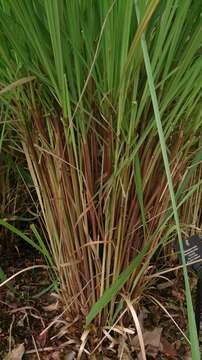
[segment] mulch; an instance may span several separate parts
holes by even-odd
[[[58,360],[62,359],[73,360],[74,342],[69,341],[69,336],[65,334],[59,338],[57,336],[65,322],[57,323],[41,336],[42,331],[63,311],[57,296],[49,288],[51,283],[47,269],[40,268],[25,272],[12,280],[12,285],[15,289],[16,293],[14,294],[12,289],[6,286],[0,288],[0,359],[6,359],[6,354],[20,344],[24,343],[25,351],[23,356],[23,360],[33,360],[37,359]],[[161,343],[161,347],[151,355],[148,349],[148,359],[164,360],[171,359],[185,360],[189,348],[185,340],[164,310],[160,308],[156,303],[151,301],[150,295],[158,300],[165,308],[182,329],[186,332],[187,325],[185,303],[185,296],[183,286],[183,279],[180,271],[168,275],[170,281],[160,278],[146,290],[140,305],[140,307],[145,314],[144,325],[144,331],[151,333],[156,329],[162,328]],[[16,243],[11,246],[5,245],[3,241],[0,245],[0,265],[8,277],[25,268],[35,265],[44,265],[44,260],[28,246]],[[94,358],[99,359],[118,359],[118,350],[112,349],[106,344],[106,350],[101,355]],[[122,359],[140,359],[139,351],[131,350],[130,358],[126,356]],[[193,276],[192,283],[194,288],[195,280]],[[85,354],[82,359],[88,359]]]

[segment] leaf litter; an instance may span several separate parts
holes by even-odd
[[[35,293],[41,281],[48,283],[48,276],[47,271],[40,271],[36,270],[31,273],[26,274],[13,281],[13,285],[20,291],[30,295],[30,297],[19,299],[6,287],[2,288],[0,296],[0,310],[1,314],[0,337],[0,355],[3,360],[38,360],[37,351],[41,360],[74,360],[79,351],[81,342],[79,336],[78,327],[81,332],[81,323],[78,317],[72,324],[72,330],[66,318],[62,318],[41,337],[44,328],[60,314],[62,308],[57,295],[48,293],[36,299],[31,298],[31,292]],[[166,314],[155,304],[149,303],[149,296],[145,294],[138,311],[138,320],[141,328],[147,359],[165,360],[170,359],[190,360],[189,349],[182,337]],[[90,356],[90,348],[89,343],[93,343],[93,335],[89,334],[85,342],[81,360],[86,359],[103,359],[142,360],[138,337],[134,323],[130,321],[129,325],[124,323],[115,326],[114,329],[103,343],[99,350],[100,356]],[[168,286],[161,282],[152,291],[152,295],[157,297],[165,306],[182,328],[186,330],[186,322],[184,316],[184,311],[183,282],[181,278],[176,279],[172,279],[172,283]],[[28,260],[27,253],[26,256],[26,267],[33,263],[33,259]],[[10,342],[12,351],[8,352],[8,343]],[[35,340],[37,349],[33,345],[32,336]],[[12,334],[8,334],[12,322]],[[35,263],[40,263],[41,259],[35,259]],[[17,269],[10,268],[12,272],[19,269],[19,265]],[[9,276],[9,265],[6,270]],[[4,343],[4,354],[1,347]],[[20,263],[22,269],[25,264]],[[12,315],[16,315],[13,322]],[[172,289],[178,289],[177,292]],[[75,336],[72,335],[75,330]]]
[[[18,345],[17,345],[12,351],[5,356],[4,360],[21,360],[24,354],[25,350],[24,344],[23,343]]]

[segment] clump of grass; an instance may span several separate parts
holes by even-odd
[[[12,83],[2,95],[3,100],[9,109],[9,116],[15,121],[39,201],[48,237],[48,246],[58,273],[61,285],[61,295],[68,308],[68,314],[72,319],[79,314],[84,321],[93,305],[88,323],[97,315],[94,321],[99,326],[114,322],[120,309],[120,292],[129,293],[133,300],[141,296],[141,286],[151,257],[160,244],[164,242],[171,231],[177,231],[181,239],[177,210],[193,192],[185,187],[181,190],[188,166],[198,147],[197,139],[202,121],[200,107],[202,77],[200,48],[202,40],[200,6],[197,1],[185,1],[182,7],[174,0],[168,2],[152,0],[147,4],[143,1],[81,1],[43,1],[1,0],[0,27],[2,63],[5,70],[1,72],[0,82],[4,87]],[[190,313],[191,306],[187,275],[185,271]],[[194,189],[198,187],[198,179],[193,179]],[[174,212],[177,227],[172,225]],[[191,318],[191,329],[195,331]],[[165,173],[163,159],[166,166]]]

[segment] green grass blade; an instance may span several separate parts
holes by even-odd
[[[146,235],[146,231],[147,227],[145,213],[144,201],[143,194],[143,188],[141,172],[140,162],[138,154],[136,154],[134,162],[134,174],[136,190],[137,196],[139,203],[141,214],[143,226],[144,234],[145,237]]]
[[[18,296],[21,296],[20,292],[16,290],[14,286],[11,284],[7,283],[6,285],[9,290],[13,293]],[[6,280],[7,278],[7,277],[1,266],[0,267],[0,281],[2,282]]]
[[[6,228],[21,238],[38,251],[43,254],[43,249],[39,246],[31,239],[27,236],[21,231],[14,226],[10,224],[2,219],[0,219],[0,225]]]
[[[188,170],[182,181],[176,194],[176,198],[178,199],[186,189],[186,188],[189,183],[189,182],[195,171],[197,166],[201,163],[202,159],[202,148],[200,148],[196,153]]]
[[[87,316],[86,321],[86,326],[88,326],[92,321],[111,300],[117,295],[120,290],[124,285],[132,273],[142,262],[146,253],[147,253],[150,243],[148,241],[141,253],[137,255],[135,259],[133,260],[127,268],[117,279],[103,294],[101,298],[94,304]]]
[[[48,250],[38,231],[37,230],[35,225],[33,224],[32,223],[30,227],[33,232],[35,236],[38,241],[41,251],[43,255],[47,260],[50,266],[53,267],[53,262],[50,255]]]
[[[181,255],[182,258],[185,286],[187,305],[188,313],[189,329],[191,345],[192,355],[192,360],[200,360],[200,354],[194,314],[188,274],[186,264],[183,247],[180,225],[175,196],[170,168],[167,153],[166,146],[161,119],[158,103],[157,97],[155,89],[153,77],[150,60],[147,47],[146,41],[144,35],[142,35],[141,43],[142,43],[143,54],[144,58],[148,81],[154,111],[156,123],[157,128],[163,157],[164,163],[168,184],[173,210],[177,230],[177,234],[179,242]],[[136,8],[138,19],[139,17],[139,13],[137,4],[136,0]]]

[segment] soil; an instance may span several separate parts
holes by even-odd
[[[47,335],[40,337],[41,332],[60,311],[59,307],[54,311],[53,304],[57,305],[57,300],[56,296],[51,294],[50,290],[51,282],[47,270],[42,268],[37,268],[25,272],[14,278],[10,284],[13,288],[6,286],[0,288],[0,359],[4,359],[5,354],[10,350],[14,348],[19,344],[24,344],[26,351],[22,359],[36,359],[36,355],[32,353],[32,349],[35,354],[35,347],[43,349],[46,348],[50,351],[54,352],[53,350],[58,348],[61,344],[53,341],[50,346]],[[31,248],[24,245],[15,244],[9,247],[4,245],[2,241],[0,251],[0,265],[4,272],[9,277],[21,270],[34,265],[44,265],[43,258]],[[50,305],[51,303],[53,310],[47,311],[43,310]],[[48,336],[51,338],[54,335],[50,329]],[[46,355],[44,358],[49,359]],[[46,293],[41,295],[44,291]]]
[[[44,359],[51,360],[74,360],[73,353],[75,349],[74,343],[68,342],[66,334],[58,338],[57,336],[63,324],[51,327],[49,331],[42,335],[41,333],[62,311],[57,295],[50,289],[51,283],[47,270],[43,268],[36,268],[29,271],[25,272],[16,277],[9,283],[14,289],[7,286],[0,287],[0,359],[14,360],[14,357],[6,358],[6,354],[10,351],[14,349],[20,344],[24,344],[25,350],[22,360],[27,360]],[[147,353],[148,359],[166,360],[167,359],[192,359],[188,355],[189,347],[183,336],[173,323],[168,315],[168,312],[186,334],[187,330],[185,300],[181,271],[173,273],[167,275],[168,279],[164,278],[160,278],[146,288],[143,298],[140,305],[140,311],[144,320],[144,327],[143,332]],[[11,246],[5,245],[5,241],[0,242],[0,265],[4,272],[9,277],[21,270],[34,265],[44,265],[44,261],[37,252],[23,243],[13,242]],[[126,341],[128,350],[128,354],[125,352],[122,359],[141,359],[138,341],[135,343],[135,335],[130,335],[130,339]],[[117,344],[111,349],[109,343],[104,343],[106,347],[100,355],[91,359],[120,359],[120,345],[117,340]],[[160,330],[160,343],[153,344],[153,339]],[[163,305],[167,311],[167,313],[156,303],[154,299]],[[193,289],[194,288],[196,280],[192,275],[191,279]],[[84,355],[82,359],[88,359]]]

